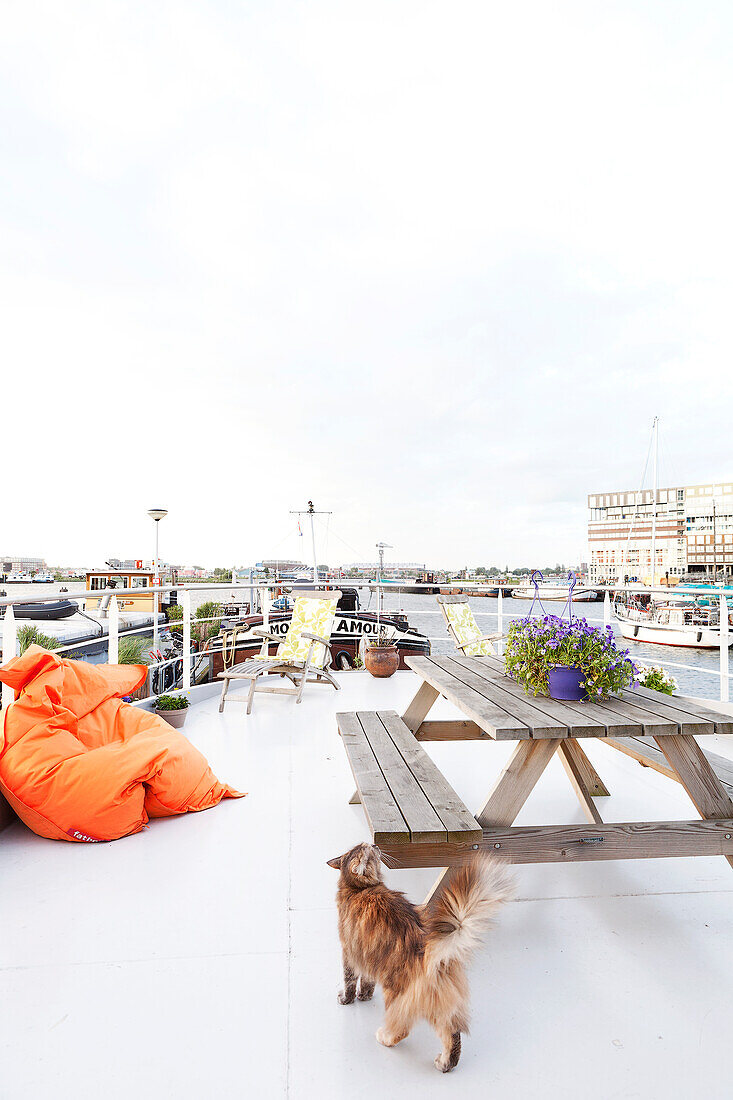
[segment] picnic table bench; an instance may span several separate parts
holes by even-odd
[[[394,712],[340,713],[338,724],[373,838],[385,854],[395,856],[402,867],[452,867],[477,849],[491,851],[514,863],[556,862],[697,855],[724,855],[733,867],[733,763],[703,751],[695,739],[700,734],[733,734],[733,718],[709,706],[681,696],[671,697],[641,688],[625,691],[621,697],[592,702],[563,702],[544,697],[532,697],[506,675],[502,661],[492,657],[407,657],[407,663],[423,682],[401,718]],[[697,820],[604,823],[595,800],[610,793],[580,744],[583,739],[592,737],[681,783],[701,817]],[[510,740],[517,744],[482,808],[473,816],[422,748],[420,741]],[[514,826],[514,821],[555,752],[559,756],[589,824]],[[460,715],[431,722],[426,715],[441,696],[456,706]]]
[[[362,804],[375,843],[381,847],[402,846],[414,843],[430,845],[458,842],[476,846],[482,839],[481,827],[397,713],[392,711],[337,714],[338,726],[356,784],[358,799]]]

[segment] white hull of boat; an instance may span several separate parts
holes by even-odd
[[[568,587],[546,585],[539,587],[538,595],[541,600],[556,601],[563,601],[568,599]],[[512,599],[532,600],[535,596],[535,590],[533,585],[515,587],[512,591]],[[597,593],[591,589],[575,589],[572,598],[573,602],[594,602],[597,598]]]
[[[702,626],[673,626],[629,620],[619,620],[618,624],[620,632],[625,639],[632,641],[681,647],[716,649],[720,646],[720,630]]]

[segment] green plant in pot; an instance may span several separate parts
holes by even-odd
[[[628,656],[629,650],[618,650],[611,626],[601,630],[590,626],[584,618],[565,620],[553,615],[514,621],[509,628],[505,659],[508,675],[520,683],[529,694],[550,696],[557,699],[574,700],[598,700],[620,692],[633,683],[639,671]]]
[[[399,666],[399,653],[393,637],[393,632],[382,626],[376,634],[366,638],[366,648],[364,654],[364,663],[367,670],[374,676],[378,678],[384,678],[392,676]]]
[[[661,667],[656,666],[652,666],[641,670],[638,679],[638,683],[642,686],[655,691],[669,695],[673,695],[678,689],[677,681]]]
[[[184,695],[163,694],[156,698],[154,708],[156,714],[176,729],[180,729],[184,724],[190,699]]]

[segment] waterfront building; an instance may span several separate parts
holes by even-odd
[[[35,557],[15,555],[7,555],[5,556],[0,556],[0,574],[21,573],[29,573],[42,572],[46,570],[46,563],[44,559]]]
[[[686,574],[708,576],[718,573],[733,576],[733,482],[717,482],[657,489],[655,506],[653,490],[628,490],[589,494],[588,501],[589,582],[593,583],[614,582],[629,576],[651,583],[653,518],[656,511],[655,558],[655,574],[658,581],[677,581]]]
[[[425,563],[413,563],[385,562],[382,568],[382,577],[413,577],[426,569]],[[356,575],[369,578],[375,577],[380,567],[379,562],[364,562],[360,563],[343,564],[339,568],[341,573],[347,575]]]

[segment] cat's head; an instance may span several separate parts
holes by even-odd
[[[327,861],[329,866],[341,872],[342,880],[345,884],[355,888],[360,888],[376,885],[382,881],[381,854],[380,849],[375,845],[363,843],[354,847],[343,855]]]

